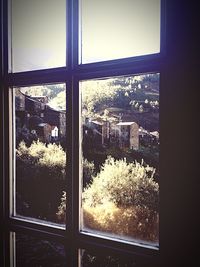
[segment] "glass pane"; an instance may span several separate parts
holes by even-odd
[[[158,212],[159,190],[159,113],[159,73],[134,76],[116,77],[105,79],[83,81],[80,83],[82,104],[81,107],[81,119],[82,123],[81,128],[82,152],[82,184],[83,188],[82,197],[82,215],[81,230],[97,234],[101,234],[126,240],[153,245],[158,245],[159,238],[158,233],[159,216]]]
[[[80,63],[87,63],[137,56],[158,53],[160,52],[160,0],[122,0],[118,1],[114,0],[103,0],[99,1],[87,0],[82,0],[81,12],[81,34],[80,38],[82,39],[80,46],[81,54]]]
[[[10,57],[11,65],[10,67],[12,72],[29,71],[33,70],[57,67],[66,66],[66,0],[60,0],[56,1],[52,0],[46,0],[36,1],[32,0],[28,1],[24,0],[11,0],[11,46]]]
[[[87,250],[80,250],[80,262],[79,267],[130,267],[142,267],[146,266],[147,267],[154,266],[156,265],[151,265],[152,263],[150,258],[146,259],[146,261],[144,257],[138,261],[138,259],[132,255],[120,253],[118,251],[117,255],[111,254],[106,253],[96,249],[95,251]]]
[[[66,266],[66,255],[64,245],[53,241],[47,240],[32,236],[23,234],[16,233],[12,233],[12,240],[14,247],[10,256],[13,261],[13,266],[20,267],[49,267]]]
[[[16,149],[15,156],[15,188],[16,214],[19,215],[59,223],[63,223],[65,219],[65,207],[60,203],[64,193],[66,180],[66,96],[65,98],[66,91],[65,84],[53,84],[47,85],[16,88],[13,89],[14,101],[14,106],[15,110],[13,123],[15,123],[15,145]]]

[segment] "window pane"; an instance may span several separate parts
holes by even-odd
[[[15,188],[16,214],[19,215],[59,223],[63,223],[65,218],[65,207],[60,204],[65,189],[66,177],[66,100],[65,95],[66,93],[65,84],[52,84],[37,86],[14,88],[13,93],[14,97],[15,115],[15,145],[16,149],[15,156],[16,161],[15,172]]]
[[[148,258],[148,260],[143,257],[139,261],[133,255],[129,255],[121,253],[121,255],[118,251],[117,255],[105,253],[105,251],[103,252],[100,250],[94,249],[96,250],[90,251],[92,250],[80,250],[80,263],[79,267],[98,267],[96,266],[105,267],[133,267],[156,266],[150,263],[152,263],[150,258]]]
[[[159,216],[158,211],[159,189],[159,171],[158,167],[159,163],[159,74],[143,74],[145,75],[118,77],[104,79],[83,81],[80,83],[82,104],[81,107],[81,118],[82,124],[81,129],[82,151],[82,184],[83,188],[82,199],[82,216],[81,229],[88,232],[105,235],[131,241],[135,241],[147,244],[158,245],[158,224]]]
[[[35,1],[17,0],[11,0],[11,45],[10,58],[11,64],[10,68],[12,72],[29,71],[33,70],[57,67],[66,66],[66,0],[60,0],[56,1],[50,0]]]
[[[150,54],[159,53],[160,51],[160,0],[122,0],[118,1],[112,0],[103,0],[99,1],[87,0],[82,0],[81,12],[81,34],[80,38],[82,39],[80,47],[81,51],[81,56],[80,63],[87,63],[108,60],[130,57]]]
[[[64,245],[53,241],[43,239],[28,235],[16,233],[12,233],[12,242],[11,246],[13,246],[12,254],[10,255],[13,260],[14,264],[13,266],[20,267],[37,267],[35,266],[49,267],[66,266],[66,257]]]

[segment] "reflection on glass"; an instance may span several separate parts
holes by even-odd
[[[12,72],[29,71],[33,70],[57,67],[65,66],[66,64],[66,0],[60,0],[56,1],[50,0],[35,1],[17,0],[11,0],[11,50],[9,55],[11,63],[10,67]]]
[[[40,239],[29,235],[14,233],[12,242],[14,242],[14,246],[15,250],[11,253],[16,255],[11,255],[11,258],[13,258],[14,264],[13,266],[20,267],[35,267],[39,266],[46,267],[58,267],[56,266],[62,267],[66,266],[66,260],[65,249],[63,245],[53,241]]]
[[[52,84],[37,86],[14,88],[14,94],[13,92],[15,109],[15,139],[16,151],[15,155],[16,159],[16,173],[15,186],[16,214],[19,215],[59,223],[63,223],[65,216],[65,208],[61,203],[65,188],[65,179],[66,175],[65,171],[66,161],[66,102],[65,97],[66,91],[65,84]]]
[[[81,13],[81,42],[80,46],[81,54],[80,63],[87,63],[108,60],[130,57],[158,53],[160,52],[160,0],[122,0],[118,1],[114,0],[103,0],[99,1],[87,0],[82,0]]]
[[[136,258],[131,255],[126,255],[118,253],[116,254],[118,255],[112,255],[101,251],[95,250],[95,252],[93,251],[84,250],[80,250],[80,263],[79,267],[138,267],[151,266],[150,258],[148,261],[144,259],[140,259],[140,263],[137,263],[137,262]],[[151,265],[153,266],[155,266],[155,265]]]
[[[145,75],[118,77],[104,79],[83,81],[80,83],[82,104],[81,108],[82,172],[82,184],[83,188],[82,197],[82,220],[81,230],[114,237],[126,240],[153,245],[158,245],[158,223],[159,217],[158,210],[159,188],[159,172],[158,168],[159,164],[159,74],[143,74]]]

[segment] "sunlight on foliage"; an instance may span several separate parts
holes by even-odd
[[[84,116],[91,116],[96,117],[97,113],[96,110],[100,111],[105,108],[109,106],[110,102],[114,106],[121,108],[134,108],[139,109],[140,112],[143,112],[143,106],[138,103],[137,101],[145,103],[146,97],[150,98],[146,104],[148,107],[152,106],[156,97],[156,103],[154,106],[159,106],[158,97],[158,88],[157,88],[159,76],[156,74],[146,74],[144,75],[139,75],[135,76],[111,78],[99,80],[90,80],[82,82],[81,83],[82,108],[85,112]],[[150,102],[149,104],[149,100],[153,100]]]
[[[158,241],[158,214],[153,212],[147,208],[142,208],[138,206],[134,207],[125,208],[121,207],[117,207],[114,203],[108,202],[107,204],[101,205],[97,205],[96,207],[92,207],[85,205],[83,206],[84,228],[93,230],[98,231],[106,232],[110,234],[121,236],[121,238],[135,238],[147,241],[156,242]]]
[[[116,235],[128,239],[134,238],[151,242],[158,242],[158,231],[159,221],[158,208],[159,188],[158,184],[154,180],[155,169],[149,166],[145,166],[143,162],[139,163],[137,162],[127,163],[126,159],[116,160],[110,156],[109,156],[102,167],[100,171],[97,175],[93,175],[92,181],[86,187],[83,193],[83,200],[82,204],[83,210],[83,221],[84,229],[94,230],[98,232],[104,232],[112,235]],[[57,215],[59,220],[65,220],[64,216],[66,208],[66,195],[64,193],[61,199],[61,203],[58,209]]]
[[[42,158],[40,158],[39,162],[41,165],[54,166],[62,166],[64,168],[66,164],[66,155],[64,151],[60,145],[52,144],[48,144],[47,148]]]
[[[17,177],[16,181],[17,203],[17,212],[19,214],[45,220],[56,222],[58,221],[58,207],[60,204],[60,197],[66,185],[66,154],[61,146],[54,143],[52,144],[45,144],[39,141],[34,142],[28,147],[23,140],[16,150],[16,169]],[[62,206],[62,221],[65,217],[65,211]]]
[[[115,160],[111,157],[108,157],[98,174],[94,176],[91,184],[87,186],[83,194],[83,205],[84,227],[87,228],[98,231],[108,232],[110,234],[115,234],[129,238],[137,238],[149,241],[158,241],[158,202],[159,186],[153,179],[155,169],[144,165],[143,161],[141,164],[135,161],[134,163],[127,163],[126,159],[120,160]]]
[[[64,91],[60,92],[59,92],[56,97],[52,99],[49,103],[49,105],[53,108],[61,110],[66,110],[66,92]]]
[[[63,149],[60,145],[52,144],[48,144],[47,146],[43,143],[39,141],[33,142],[30,147],[27,147],[24,141],[21,141],[19,145],[17,150],[16,151],[16,155],[22,159],[26,160],[38,165],[49,167],[60,167],[64,169],[66,165],[66,154]]]
[[[115,160],[111,157],[108,157],[105,163],[102,167],[100,173],[99,172],[95,178],[94,176],[92,182],[85,190],[83,194],[83,200],[87,205],[91,206],[95,206],[99,204],[103,204],[105,200],[110,201],[114,203],[118,206],[128,207],[134,205],[138,205],[143,207],[147,207],[154,210],[158,210],[158,196],[159,188],[157,183],[153,180],[153,176],[155,172],[155,169],[144,165],[137,162],[133,163],[127,163],[126,159],[122,160]]]
[[[33,142],[29,148],[28,147],[28,152],[30,156],[37,158],[39,158],[43,156],[47,148],[46,148],[45,144],[39,141],[35,141],[37,142]]]

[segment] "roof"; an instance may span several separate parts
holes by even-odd
[[[53,131],[55,128],[59,129],[57,128],[59,127],[55,126],[50,127],[52,128]]]
[[[43,127],[50,124],[46,123],[41,123],[39,124],[38,125],[38,126]]]
[[[116,125],[121,126],[129,126],[133,124],[137,124],[134,122],[121,122]]]
[[[103,123],[102,122],[96,121],[92,121],[92,123],[99,125],[101,125],[102,127]]]
[[[48,104],[45,104],[47,108],[47,110],[56,111],[54,112],[62,113],[66,113],[66,111],[64,110],[59,109],[55,109],[55,108]]]
[[[35,98],[45,98],[49,96],[38,95],[36,96],[30,96],[28,97]]]
[[[157,131],[152,131],[154,132],[150,132],[150,134],[158,138],[159,138],[159,132]]]

